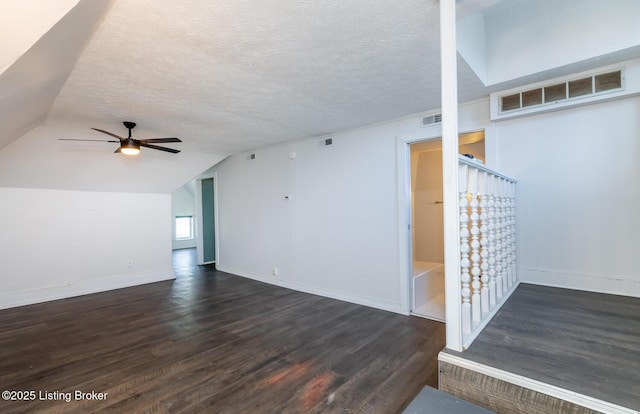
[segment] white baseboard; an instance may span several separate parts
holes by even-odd
[[[530,378],[515,374],[482,364],[454,355],[444,352],[440,352],[437,360],[454,365],[525,388],[582,406],[599,412],[611,414],[638,414],[638,411],[617,405],[572,391],[538,381]]]
[[[52,286],[43,288],[5,292],[0,292],[0,309],[4,309],[38,303],[95,293],[139,285],[161,281],[175,279],[175,274],[172,268],[162,270],[133,273],[104,278],[86,280],[74,282],[64,285]]]
[[[190,248],[194,248],[197,246],[196,245],[194,241],[184,242],[179,242],[173,241],[172,244],[172,250],[186,249]]]
[[[640,278],[611,275],[595,275],[571,273],[553,270],[525,268],[518,268],[518,279],[524,283],[564,288],[617,295],[636,297],[640,297]]]
[[[267,277],[253,274],[237,269],[227,267],[217,266],[217,270],[239,276],[274,285],[302,292],[339,300],[347,302],[370,307],[405,315],[408,313],[402,311],[400,303],[390,302],[374,298],[343,292],[336,291],[306,284],[287,281],[273,277]]]

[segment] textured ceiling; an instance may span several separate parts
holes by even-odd
[[[227,154],[294,139],[328,134],[439,107],[440,103],[439,35],[439,13],[437,0],[410,0],[399,2],[384,0],[349,1],[217,0],[121,0],[116,2],[88,44],[54,104],[48,122],[86,122],[92,126],[125,133],[120,120],[138,121],[137,137],[162,134],[184,139],[183,149]],[[462,100],[487,96],[481,84],[466,66],[461,67]],[[496,0],[475,1],[475,8]],[[469,1],[465,1],[465,12],[470,12]]]

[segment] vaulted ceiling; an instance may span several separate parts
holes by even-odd
[[[10,46],[0,60],[7,67],[0,76],[0,185],[84,189],[99,187],[108,190],[167,192],[175,188],[230,154],[288,140],[324,135],[440,107],[439,22],[438,0],[283,1],[219,0],[65,0],[43,13],[41,1],[25,0],[24,6],[0,9],[10,31],[25,27],[20,36],[2,33]],[[134,137],[179,136],[183,141],[180,155],[146,152],[139,161],[123,160],[102,144],[63,142],[57,138],[103,139],[90,126],[124,134],[123,120],[137,121]],[[464,102],[486,96],[490,91],[462,58],[459,65],[460,100]],[[459,18],[474,20],[473,16],[493,9],[482,18],[500,15],[500,5],[518,0],[458,0]],[[165,174],[169,164],[173,174]]]

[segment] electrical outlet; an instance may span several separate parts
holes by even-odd
[[[273,269],[272,267],[272,275],[274,276],[278,276],[278,268],[274,267]]]

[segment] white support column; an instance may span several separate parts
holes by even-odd
[[[460,265],[459,225],[458,190],[458,110],[456,28],[456,0],[440,0],[440,35],[441,57],[441,88],[442,134],[444,225],[445,296],[446,308],[446,344],[448,348],[458,351],[463,351],[462,317],[461,286],[459,277]]]

